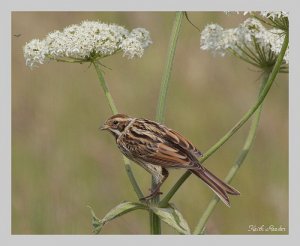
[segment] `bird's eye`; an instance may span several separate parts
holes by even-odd
[[[116,121],[115,119],[113,122],[113,125],[117,125],[118,123],[117,119]]]

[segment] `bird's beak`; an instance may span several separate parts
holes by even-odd
[[[102,130],[106,130],[110,127],[108,125],[104,124],[103,126],[98,129]]]

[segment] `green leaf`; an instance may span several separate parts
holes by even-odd
[[[154,207],[150,207],[150,208],[156,215],[160,217],[160,219],[172,227],[180,233],[183,234],[191,234],[190,228],[189,227],[186,221],[183,217],[181,213],[174,207],[174,205],[169,204],[169,206],[165,208]]]
[[[93,210],[90,206],[87,207],[89,207],[91,211],[92,217],[93,232],[96,234],[99,234],[103,226],[108,222],[122,215],[135,210],[139,209],[143,209],[147,210],[148,208],[147,206],[141,203],[129,202],[123,202],[112,209],[107,213],[103,219],[99,219],[95,214]]]

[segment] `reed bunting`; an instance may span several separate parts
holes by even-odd
[[[152,190],[151,194],[142,199],[150,199],[160,194],[159,189],[168,176],[168,168],[182,168],[187,169],[193,173],[205,182],[227,206],[230,206],[228,195],[240,195],[239,191],[225,183],[201,165],[198,159],[202,154],[194,145],[179,133],[161,124],[147,119],[139,118],[133,118],[123,114],[116,114],[107,119],[105,123],[101,129],[110,131],[115,138],[118,147],[125,156],[138,164],[154,176],[157,186]]]

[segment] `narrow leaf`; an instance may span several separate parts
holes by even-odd
[[[181,213],[172,205],[167,206],[169,207],[164,208],[154,207],[150,207],[150,208],[156,215],[160,217],[160,219],[172,227],[177,231],[182,234],[191,234],[190,228],[189,227],[186,221],[183,217]]]
[[[127,202],[123,202],[112,209],[107,213],[103,219],[101,219],[97,218],[92,208],[90,207],[89,207],[91,211],[92,217],[93,232],[96,234],[99,234],[103,226],[108,222],[122,215],[135,210],[140,209],[147,209],[147,206],[141,203]]]

